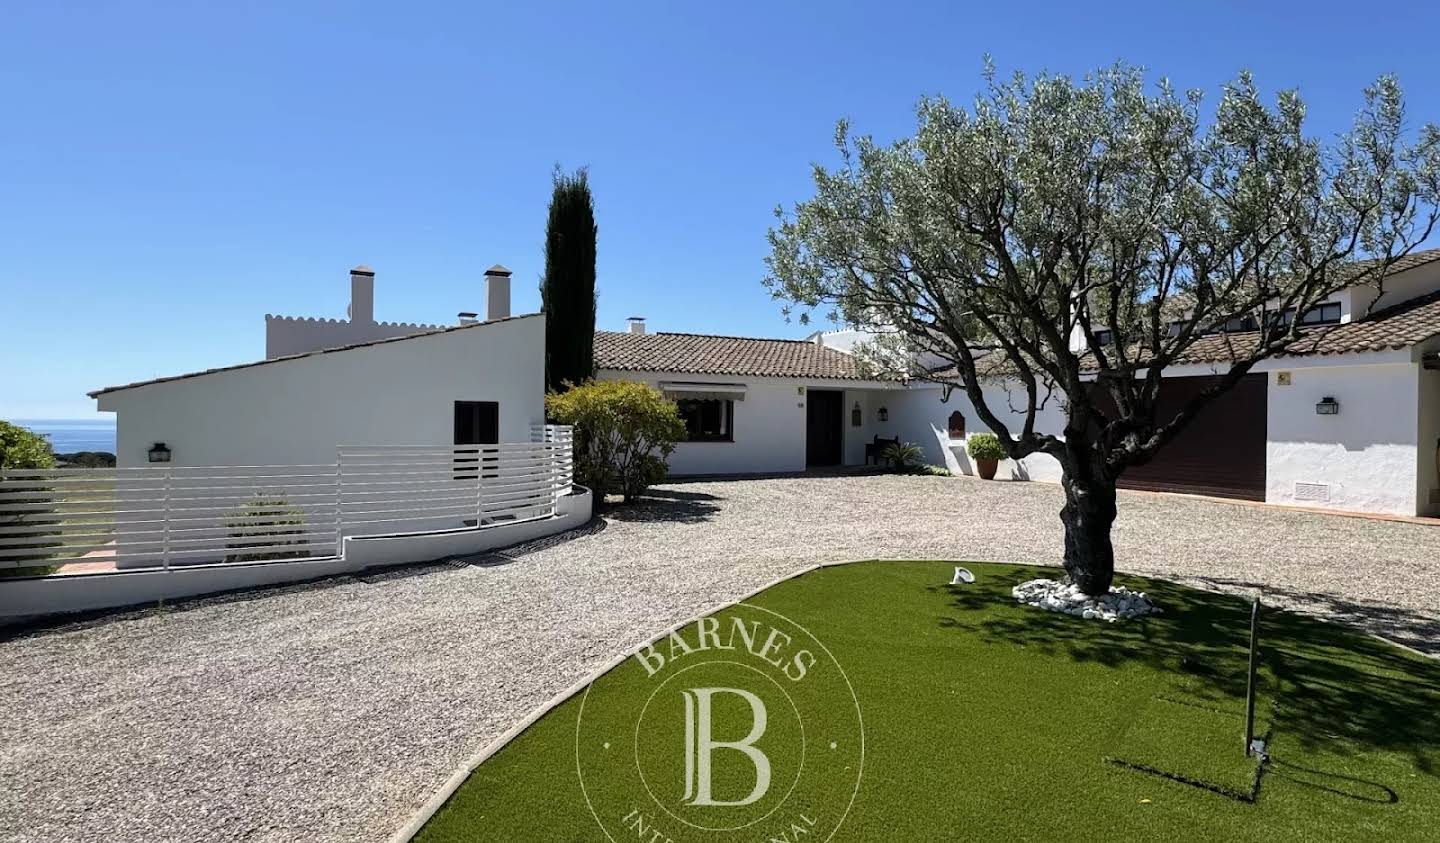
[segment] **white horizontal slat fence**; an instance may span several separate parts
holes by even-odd
[[[347,446],[337,449],[336,463],[311,465],[22,470],[0,470],[0,568],[23,568],[27,574],[43,574],[72,563],[101,562],[127,569],[338,557],[345,537],[427,532],[491,526],[554,516],[558,499],[571,491],[573,434],[567,426],[535,426],[529,443],[456,446]]]

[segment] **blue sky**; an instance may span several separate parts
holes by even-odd
[[[990,52],[1002,70],[1081,72],[1122,58],[1212,94],[1240,68],[1252,68],[1267,90],[1298,85],[1310,104],[1314,132],[1339,132],[1360,103],[1360,89],[1382,71],[1401,74],[1414,120],[1440,120],[1440,59],[1427,42],[1440,27],[1436,4],[1214,3],[832,3],[174,3],[10,3],[0,37],[0,417],[83,417],[93,413],[90,388],[261,358],[264,314],[344,316],[350,267],[363,262],[377,269],[377,318],[448,323],[458,310],[482,309],[482,270],[499,261],[515,271],[515,310],[535,310],[551,167],[589,166],[598,209],[600,325],[617,330],[631,313],[649,316],[651,329],[800,337],[806,328],[785,322],[760,285],[772,208],[808,196],[810,163],[830,160],[834,121],[849,116],[857,130],[888,138],[910,131],[916,97],[935,92],[966,100],[978,88],[982,54]]]

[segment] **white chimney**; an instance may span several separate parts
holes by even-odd
[[[813,336],[814,345],[818,348],[825,348],[825,341],[823,332],[817,331]]]
[[[627,319],[629,333],[636,334],[645,334],[646,330],[645,317],[639,316],[632,316]]]
[[[510,281],[511,271],[501,265],[497,264],[485,272],[487,287],[486,295],[487,301],[486,321],[494,321],[507,318],[511,315],[510,310]]]
[[[473,312],[458,312],[458,324],[462,326],[477,324],[478,322],[478,314]]]
[[[351,282],[351,301],[348,312],[349,318],[352,324],[368,325],[374,323],[374,270],[362,265],[350,270]]]

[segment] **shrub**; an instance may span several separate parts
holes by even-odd
[[[978,433],[970,436],[967,441],[967,452],[971,458],[979,460],[1002,460],[1006,456],[997,436],[992,433]]]
[[[49,469],[55,467],[55,459],[48,441],[42,436],[22,427],[0,420],[0,469]],[[54,525],[58,516],[53,510],[37,509],[29,505],[48,502],[44,498],[24,500],[26,507],[6,510],[0,502],[0,526],[10,527],[35,525],[35,532],[7,533],[6,538],[35,538],[33,542],[6,545],[9,550],[40,549],[62,545]],[[0,567],[0,577],[40,576],[52,573],[59,566]],[[6,490],[14,492],[49,492],[51,488],[39,483],[34,487],[19,487]],[[49,554],[37,553],[41,557]]]
[[[881,453],[882,458],[890,463],[892,467],[899,471],[908,471],[920,464],[924,456],[923,451],[916,443],[906,442],[896,442],[886,446]]]
[[[626,381],[591,381],[560,394],[552,393],[546,397],[547,414],[557,423],[572,425],[575,431],[575,474],[577,482],[590,488],[599,501],[609,494],[619,494],[627,502],[664,478],[668,470],[667,460],[677,443],[686,437],[686,430],[674,403],[648,385]]]
[[[225,528],[229,529],[225,562],[237,562],[305,558],[310,555],[306,540],[298,537],[304,534],[304,512],[293,506],[281,495],[258,494],[226,516]],[[293,546],[295,549],[279,549],[274,546]],[[262,548],[266,550],[247,551],[247,548]]]
[[[48,440],[28,429],[5,421],[0,421],[0,469],[46,469],[55,467],[55,459]]]

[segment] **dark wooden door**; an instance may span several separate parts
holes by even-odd
[[[829,466],[841,464],[843,444],[843,392],[824,390],[809,390],[807,398],[807,423],[806,460],[807,466]]]
[[[1122,488],[1178,492],[1263,501],[1265,497],[1268,375],[1252,374],[1243,377],[1231,390],[1210,402],[1177,437],[1162,448],[1148,464],[1127,468],[1117,483]],[[1184,402],[1216,381],[1217,376],[1167,378],[1162,382],[1157,419],[1163,422],[1174,415]]]

